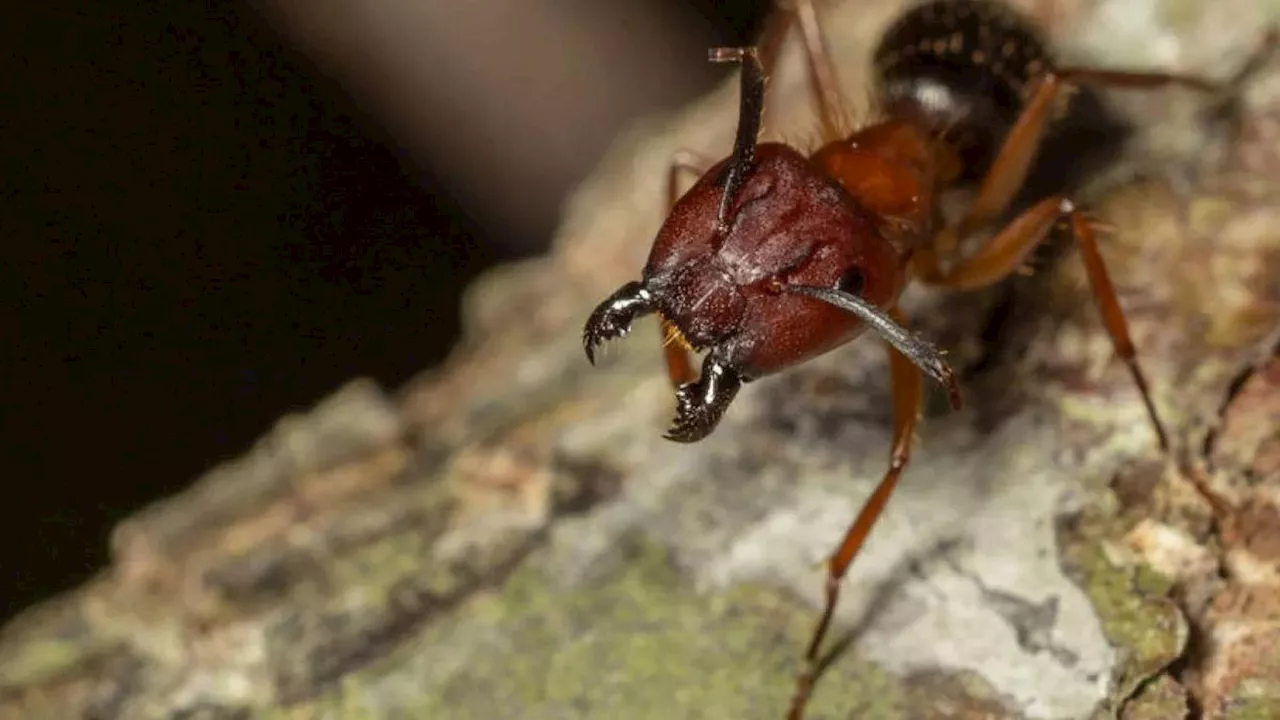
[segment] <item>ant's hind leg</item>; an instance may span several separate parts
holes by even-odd
[[[1259,71],[1273,59],[1280,47],[1280,27],[1272,26],[1235,74],[1226,80],[1217,81],[1194,75],[1154,71],[1133,71],[1088,67],[1062,67],[1056,71],[1065,81],[1080,85],[1124,89],[1146,89],[1173,86],[1181,86],[1224,98],[1238,96]]]

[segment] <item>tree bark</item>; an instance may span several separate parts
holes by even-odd
[[[677,148],[723,156],[737,120],[735,79],[706,99],[625,136],[570,202],[551,255],[494,271],[469,292],[466,338],[448,362],[393,394],[357,380],[306,413],[285,418],[249,452],[116,528],[113,564],[88,584],[29,611],[0,631],[0,718],[781,718],[822,595],[821,562],[886,466],[890,432],[884,352],[870,338],[744,389],[717,433],[693,446],[660,439],[673,408],[653,326],[641,328],[593,370],[581,355],[580,326],[593,305],[639,270],[662,215],[667,162]],[[1113,226],[1104,248],[1157,402],[1173,433],[1173,458],[1159,454],[1138,396],[1104,334],[1073,249],[1046,258],[1034,275],[968,296],[913,292],[907,305],[916,328],[946,347],[963,375],[964,411],[929,408],[907,476],[843,587],[832,662],[816,688],[810,718],[1248,718],[1280,713],[1280,248],[1280,73],[1272,69],[1250,88],[1237,137],[1201,114],[1206,100],[1184,91],[1105,94],[1104,100],[1138,129],[1078,187],[1093,212]],[[1266,22],[1280,19],[1274,2],[1160,3],[1158,17],[1123,1],[1027,3],[1073,59],[1108,65],[1168,65],[1225,77],[1246,57]],[[867,97],[866,55],[900,3],[864,0],[826,9],[826,27],[851,99]],[[794,43],[770,85],[767,132],[800,141],[815,124]],[[1046,170],[1056,183],[1084,161],[1071,153]]]

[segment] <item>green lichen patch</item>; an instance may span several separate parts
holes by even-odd
[[[1255,682],[1242,683],[1241,689],[1245,691],[1229,700],[1221,717],[1225,720],[1272,720],[1280,716],[1280,683],[1273,679],[1268,681],[1262,680]]]
[[[534,562],[517,573],[499,593],[473,601],[432,625],[399,662],[372,667],[309,703],[293,708],[307,717],[411,717],[415,718],[564,720],[611,717],[638,719],[722,718],[776,720],[785,714],[803,645],[815,619],[812,611],[768,589],[743,587],[726,593],[702,594],[692,589],[661,550],[634,544],[616,571],[570,592],[559,592]],[[811,720],[857,718],[873,720],[1015,717],[979,678],[938,672],[897,679],[851,652],[839,653],[818,684],[806,716]],[[457,646],[465,637],[470,647]]]
[[[706,598],[688,590],[663,553],[638,547],[620,575],[564,596],[555,592],[533,571],[512,582],[495,609],[496,634],[511,646],[500,656],[480,655],[428,691],[432,716],[459,718],[631,718],[778,717],[784,712],[808,619],[790,603],[768,593],[749,590]],[[901,694],[889,678],[865,663],[843,661],[824,681],[809,714],[814,717],[900,718]]]
[[[1181,655],[1185,650],[1189,632],[1187,620],[1177,605],[1167,596],[1173,586],[1170,580],[1144,565],[1118,566],[1107,555],[1105,543],[1120,530],[1120,522],[1097,508],[1092,508],[1060,523],[1059,532],[1064,568],[1089,597],[1102,622],[1104,633],[1118,652],[1120,661],[1113,673],[1112,693],[1102,712],[1110,711],[1111,716],[1125,709],[1128,702]]]
[[[1161,675],[1154,678],[1140,689],[1125,705],[1124,710],[1121,716],[1123,720],[1183,720],[1189,716],[1187,690],[1169,675]]]

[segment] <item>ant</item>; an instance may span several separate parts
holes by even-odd
[[[959,291],[990,286],[1016,273],[1055,228],[1068,229],[1077,246],[1104,326],[1137,387],[1162,452],[1169,452],[1169,436],[1155,406],[1089,219],[1068,194],[1054,194],[1030,205],[1001,228],[992,228],[1024,185],[1043,138],[1071,86],[1139,88],[1179,85],[1222,99],[1230,99],[1262,64],[1262,50],[1224,84],[1186,75],[1056,66],[1036,26],[1001,3],[979,0],[928,0],[907,11],[885,32],[873,57],[879,82],[877,115],[853,130],[842,122],[842,100],[812,0],[791,0],[778,32],[798,23],[817,103],[823,144],[809,156],[782,142],[759,142],[766,76],[757,47],[712,49],[710,61],[741,63],[741,108],[731,156],[703,170],[685,156],[676,158],[669,177],[671,209],[656,237],[640,280],[626,283],[596,308],[585,324],[583,342],[589,362],[600,344],[626,335],[635,319],[657,313],[665,334],[664,353],[678,408],[666,438],[683,444],[702,440],[714,430],[744,383],[787,369],[842,346],[870,329],[888,345],[894,416],[889,468],[827,561],[824,608],[807,648],[788,718],[800,720],[815,679],[820,650],[837,604],[840,584],[908,465],[926,375],[946,388],[952,409],[962,407],[956,378],[942,350],[906,329],[897,300],[911,281]],[[976,184],[977,194],[957,224],[941,218],[940,195],[949,189]],[[674,180],[679,169],[702,170],[700,179],[678,199]],[[961,257],[962,242],[987,227],[997,230],[983,245]],[[688,352],[706,353],[696,380]],[[1274,28],[1261,50],[1277,45]]]

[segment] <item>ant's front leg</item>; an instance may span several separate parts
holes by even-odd
[[[893,401],[893,430],[889,468],[863,506],[839,545],[827,560],[824,608],[806,649],[803,668],[797,678],[792,702],[787,716],[787,720],[801,720],[821,665],[821,648],[838,604],[840,584],[887,505],[902,475],[910,461],[911,447],[923,397],[923,377],[918,366],[890,344],[889,351],[891,389]],[[900,315],[896,310],[891,314],[900,321]]]

